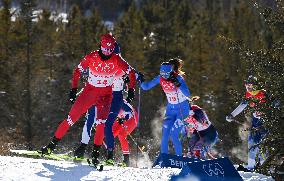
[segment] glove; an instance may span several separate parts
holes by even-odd
[[[169,79],[176,87],[180,87],[181,85],[181,84],[177,78],[176,76],[172,75]]]
[[[122,125],[124,123],[124,119],[122,118],[116,118],[119,120],[117,120],[120,125]]]
[[[142,83],[145,81],[144,74],[140,72],[136,73],[138,74],[138,76],[137,80],[141,82]]]
[[[70,100],[73,105],[76,99],[77,89],[78,88],[72,88],[70,91],[69,96],[69,100]]]
[[[129,83],[130,81],[129,77],[126,73],[124,76],[123,74],[123,78],[122,76],[124,83]]]
[[[128,91],[128,95],[126,99],[127,102],[130,103],[134,100],[135,96],[135,93],[133,88],[130,88]]]
[[[227,115],[229,116],[226,116],[226,120],[227,122],[231,122],[235,120],[232,118],[235,118],[231,115]]]

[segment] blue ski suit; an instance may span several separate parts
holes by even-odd
[[[189,113],[190,109],[190,105],[187,99],[190,95],[190,92],[183,78],[179,74],[175,74],[181,86],[177,87],[172,82],[166,79],[159,75],[149,82],[145,82],[141,83],[141,88],[144,90],[148,90],[154,87],[158,84],[160,84],[167,97],[168,103],[166,109],[165,117],[163,123],[162,133],[161,148],[161,153],[168,153],[168,142],[170,137],[172,141],[174,146],[176,155],[182,156],[182,144],[179,138],[179,134],[183,126],[183,119],[187,117]]]

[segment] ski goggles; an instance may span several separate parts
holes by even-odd
[[[114,48],[105,48],[101,46],[101,50],[110,54],[114,51]]]
[[[171,75],[171,72],[162,72],[161,70],[160,75],[160,76],[164,78],[165,79],[169,79]]]

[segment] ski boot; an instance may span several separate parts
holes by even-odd
[[[123,155],[124,159],[123,157],[123,162],[119,164],[119,166],[124,167],[129,167],[130,162],[129,161],[129,154],[125,154]]]
[[[79,159],[84,159],[84,156],[87,144],[81,143],[81,145],[74,151],[74,155],[75,159],[81,160]]]
[[[251,172],[253,171],[246,168],[242,165],[239,165],[237,169],[237,171],[250,172]]]
[[[94,143],[94,147],[92,152],[91,157],[92,160],[91,161],[94,166],[97,166],[99,164],[99,160],[98,160],[100,152],[100,147],[102,146],[98,145],[95,145]]]
[[[105,165],[110,166],[114,166],[113,151],[114,150],[108,150],[107,159],[105,162]]]
[[[43,155],[47,155],[51,154],[57,145],[60,140],[61,139],[59,139],[55,137],[53,137],[52,141],[46,146],[42,147],[40,151],[38,152],[41,153]]]

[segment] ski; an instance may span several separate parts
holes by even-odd
[[[37,158],[49,159],[54,160],[61,161],[65,160],[64,161],[83,162],[87,162],[86,158],[80,158],[68,155],[69,154],[57,154],[53,153],[49,154],[42,154],[40,150],[35,151],[25,150],[10,150],[10,152],[15,154],[24,156],[28,157]]]

